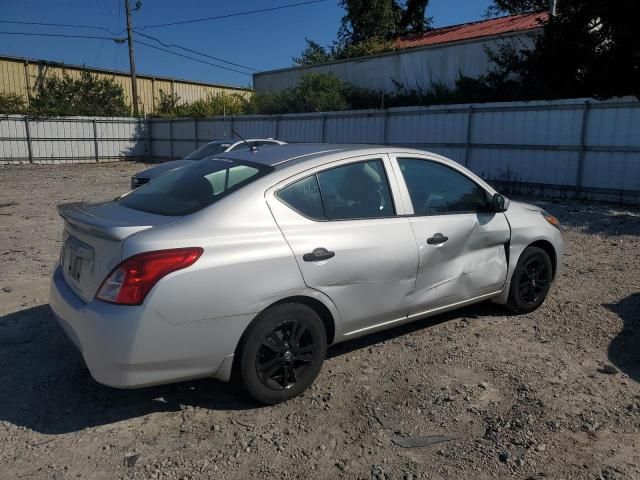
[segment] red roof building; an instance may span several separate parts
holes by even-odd
[[[254,88],[259,92],[279,91],[297,86],[301,76],[307,73],[331,73],[344,81],[356,86],[379,91],[396,92],[400,89],[425,91],[435,84],[453,87],[461,75],[476,78],[489,72],[494,66],[487,52],[495,49],[505,42],[516,42],[519,49],[532,48],[545,23],[549,20],[549,14],[544,12],[503,17],[440,28],[420,34],[396,39],[392,50],[361,57],[344,59],[324,64],[287,68],[254,74]]]
[[[394,42],[394,46],[398,49],[404,49],[440,45],[453,42],[472,40],[515,33],[522,33],[542,28],[549,18],[549,13],[544,12],[516,15],[457,25],[434,29],[422,34],[398,38]]]

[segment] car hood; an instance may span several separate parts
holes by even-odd
[[[515,205],[523,209],[536,212],[541,211],[539,212],[544,211],[544,209],[538,206],[531,204],[523,202],[515,201],[511,201],[511,205]]]
[[[163,174],[176,169],[186,166],[193,165],[194,161],[182,159],[183,160],[176,160],[163,163],[153,167],[151,167],[135,174],[134,176],[137,178],[144,178],[153,179]]]

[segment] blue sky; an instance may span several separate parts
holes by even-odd
[[[291,57],[297,55],[305,46],[305,36],[326,45],[334,40],[343,11],[337,4],[337,0],[328,0],[320,3],[271,12],[185,25],[141,29],[142,33],[156,37],[166,43],[173,43],[258,70],[267,70],[291,66]],[[14,36],[0,34],[0,54],[57,61],[120,70],[128,70],[128,56],[126,44],[118,45],[113,42],[96,40]],[[123,0],[0,0],[0,20],[15,20],[35,22],[94,25],[119,33],[125,26]],[[139,27],[188,19],[222,15],[295,3],[302,0],[236,0],[232,2],[219,0],[143,0],[141,9],[134,13],[134,26]],[[136,48],[136,64],[139,73],[245,86],[251,85],[252,77],[187,60],[139,45]],[[491,0],[431,0],[427,14],[434,18],[434,26],[443,26],[481,19]],[[95,35],[110,35],[102,30],[22,25],[0,23],[0,32],[34,32]],[[160,46],[149,39],[137,37],[146,42]]]

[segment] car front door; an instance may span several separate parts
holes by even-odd
[[[410,315],[416,315],[427,311],[498,293],[506,283],[508,269],[507,246],[510,240],[510,227],[505,215],[493,211],[491,197],[485,189],[462,171],[438,159],[414,158],[399,155],[393,157],[392,164],[398,175],[404,200],[413,210],[410,220],[419,252],[419,265],[415,288],[411,301]]]
[[[396,215],[397,209],[394,199],[399,196],[398,185],[395,176],[387,175],[390,160],[386,154],[371,158],[360,158],[334,163],[290,180],[268,192],[267,199],[272,212],[294,254],[307,286],[321,291],[331,299],[339,310],[343,334],[347,335],[364,332],[382,323],[407,318],[409,304],[408,300],[414,288],[418,259],[413,232],[408,218]]]

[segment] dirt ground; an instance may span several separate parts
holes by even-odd
[[[62,223],[54,208],[59,202],[109,199],[128,189],[130,175],[142,164],[55,166],[17,166],[0,168],[0,479],[125,479],[274,478],[477,479],[500,478],[533,479],[640,479],[640,210],[571,202],[545,202],[545,207],[562,220],[567,247],[566,268],[545,305],[534,314],[517,317],[497,306],[483,304],[334,347],[314,387],[303,396],[278,407],[257,407],[232,386],[211,379],[133,391],[115,390],[93,382],[80,357],[54,322],[47,304],[49,277],[59,252]],[[403,444],[431,434],[443,442],[413,449]]]

